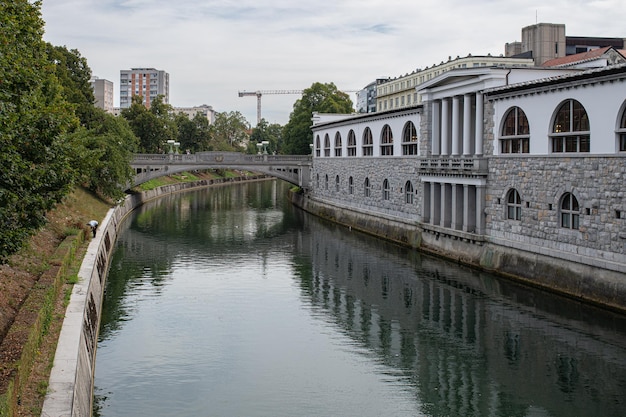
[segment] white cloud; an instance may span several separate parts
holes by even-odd
[[[314,82],[333,82],[341,89],[360,89],[379,76],[396,76],[444,61],[450,56],[502,54],[505,42],[520,40],[522,27],[538,22],[565,23],[568,35],[624,37],[622,24],[626,11],[618,1],[555,0],[549,3],[495,0],[422,0],[416,3],[397,0],[321,0],[314,2],[283,0],[177,0],[48,0],[43,3],[42,13],[46,26],[45,39],[54,44],[78,49],[87,60],[95,75],[113,81],[118,89],[119,70],[134,67],[153,67],[170,72],[170,102],[176,106],[210,104],[217,111],[240,111],[253,125],[256,120],[256,100],[252,97],[238,98],[238,90],[306,89]],[[286,123],[297,95],[263,96],[263,116],[271,122]]]

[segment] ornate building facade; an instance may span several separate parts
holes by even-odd
[[[586,299],[623,309],[626,304],[626,207],[624,181],[626,177],[626,64],[590,70],[531,68],[459,68],[444,72],[416,89],[423,103],[408,108],[342,118],[316,115],[314,131],[312,188],[307,193],[310,209],[342,223],[416,247]]]

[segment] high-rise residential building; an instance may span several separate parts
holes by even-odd
[[[130,70],[120,70],[120,108],[126,108],[130,107],[132,101],[132,97],[138,95],[143,97],[144,104],[149,108],[151,103],[157,96],[162,95],[164,103],[169,103],[169,75],[167,72],[153,68],[133,68]]]
[[[105,79],[101,79],[97,77],[93,77],[90,81],[90,85],[92,86],[94,93],[95,102],[95,106],[100,108],[108,112],[112,112],[113,108],[114,96],[114,91],[113,82]]]

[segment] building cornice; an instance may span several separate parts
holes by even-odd
[[[346,125],[355,125],[353,124],[368,122],[374,120],[379,120],[388,119],[405,116],[405,115],[413,113],[420,113],[423,107],[421,104],[409,107],[404,107],[400,109],[386,110],[388,111],[362,114],[356,114],[353,116],[338,120],[320,123],[310,127],[314,131],[321,130],[330,127],[336,127]]]
[[[581,86],[599,84],[608,82],[623,81],[626,79],[626,64],[620,64],[607,67],[593,69],[570,74],[551,77],[520,83],[504,86],[496,87],[484,90],[484,94],[491,100],[496,100],[518,96],[543,93],[558,90],[576,88]]]

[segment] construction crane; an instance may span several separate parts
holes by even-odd
[[[253,92],[243,90],[245,91],[239,91],[238,94],[239,97],[250,96],[257,96],[257,126],[261,120],[261,99],[262,95],[273,94],[302,94],[304,90],[258,90]],[[359,90],[346,90],[343,92],[356,92]]]
[[[267,94],[302,94],[302,90],[258,90],[253,92],[243,91],[239,91],[238,95],[239,97],[250,96],[257,96],[257,126],[261,120],[261,99],[262,95]]]

